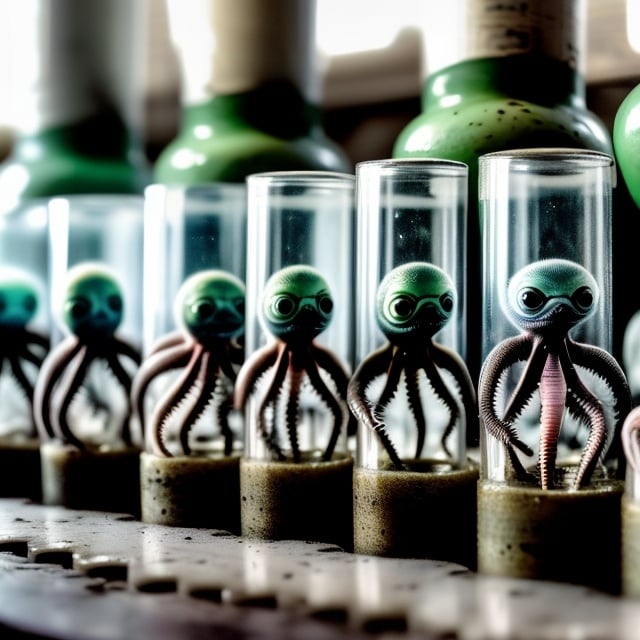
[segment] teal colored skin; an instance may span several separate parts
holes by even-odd
[[[12,207],[29,200],[60,195],[89,194],[142,194],[151,177],[150,171],[141,145],[131,137],[124,124],[116,114],[107,112],[96,115],[72,125],[56,127],[18,136],[9,156],[0,167],[0,193],[4,206]]]
[[[128,400],[131,388],[131,375],[122,363],[121,358],[137,367],[141,359],[138,350],[127,342],[117,337],[116,332],[123,318],[123,297],[119,282],[109,270],[98,264],[80,264],[69,272],[62,308],[62,319],[71,333],[68,337],[53,348],[43,363],[34,392],[34,413],[40,437],[44,440],[57,438],[80,449],[85,448],[85,443],[76,436],[68,422],[68,410],[81,389],[85,390],[94,403],[94,409],[104,411],[109,414],[110,408],[98,400],[86,377],[91,364],[100,359],[110,371]],[[121,436],[124,444],[131,445],[128,414],[121,426]]]
[[[611,444],[631,406],[631,396],[624,373],[613,357],[603,349],[574,341],[568,334],[574,327],[588,319],[595,311],[599,298],[599,289],[593,276],[579,264],[563,259],[548,259],[529,264],[512,276],[507,288],[507,315],[522,332],[519,336],[508,338],[497,345],[486,358],[481,373],[478,390],[480,417],[488,433],[502,443],[518,480],[537,484],[545,490],[554,488],[558,441],[565,411],[590,430],[572,483],[575,490],[588,483],[607,445]],[[516,449],[528,456],[534,455],[532,450],[519,439],[516,429],[518,419],[537,391],[540,397],[540,429],[538,463],[538,477],[526,471],[516,453]],[[582,367],[599,378],[611,390],[616,416],[616,426],[609,432],[601,401],[584,383],[576,367]],[[526,362],[525,368],[502,416],[497,415],[497,397],[503,377],[517,362]]]
[[[154,454],[165,457],[174,455],[166,445],[166,431],[168,423],[177,406],[184,410],[178,422],[179,455],[190,455],[189,433],[207,408],[212,405],[215,409],[215,426],[224,437],[224,455],[231,455],[233,446],[233,434],[228,421],[233,408],[232,395],[238,369],[242,363],[244,352],[241,341],[245,324],[245,287],[240,279],[222,270],[204,270],[191,276],[182,284],[175,301],[175,315],[179,330],[161,338],[156,344],[137,372],[132,385],[132,402],[146,439],[150,444]],[[175,369],[181,370],[174,383],[156,400],[149,421],[145,416],[145,404],[149,385],[160,375]]]
[[[287,456],[279,441],[278,404],[286,394],[286,428],[293,462],[301,462],[301,452],[298,440],[299,401],[302,385],[305,378],[333,416],[332,434],[321,458],[326,462],[331,459],[343,427],[350,415],[345,401],[348,377],[337,357],[330,351],[315,342],[315,338],[329,325],[333,314],[333,299],[327,282],[317,270],[305,265],[294,265],[282,269],[273,274],[266,283],[261,300],[262,317],[265,327],[277,339],[253,353],[240,370],[236,384],[235,405],[239,410],[245,410],[249,397],[261,387],[264,375],[266,388],[255,414],[257,430],[275,460],[286,461]],[[320,374],[321,370],[327,374],[333,383],[331,389]],[[270,408],[274,417],[269,428],[267,415]]]
[[[39,369],[49,349],[49,339],[40,333],[29,329],[29,324],[33,321],[38,308],[39,296],[36,287],[28,276],[11,271],[6,273],[0,273],[0,371],[10,373],[2,375],[11,375],[24,395],[31,414],[34,391],[33,375],[28,369],[33,367]],[[30,429],[25,433],[21,428],[20,433],[29,437],[36,437],[35,424],[32,420]]]
[[[351,164],[343,151],[325,135],[320,122],[320,113],[317,108],[307,103],[293,86],[285,83],[273,83],[254,91],[235,95],[220,95],[205,103],[186,107],[178,136],[161,152],[154,166],[154,178],[156,182],[172,185],[194,185],[212,182],[243,183],[249,174],[265,171],[302,170],[351,171]]]
[[[441,439],[443,452],[452,457],[446,443],[460,417],[459,401],[464,408],[464,424],[473,424],[477,415],[475,390],[466,366],[458,354],[433,340],[433,336],[444,327],[451,317],[456,305],[456,293],[454,284],[447,274],[437,266],[426,262],[412,262],[395,268],[384,277],[378,288],[376,300],[376,321],[389,342],[363,359],[349,383],[347,397],[352,414],[369,428],[375,431],[395,468],[399,470],[406,469],[406,464],[399,456],[388,434],[384,420],[384,412],[397,393],[403,376],[408,400],[408,409],[412,415],[418,432],[417,444],[414,459],[421,459],[426,437],[427,424],[426,413],[421,396],[420,383],[422,374],[448,412],[449,418]],[[367,387],[382,375],[386,377],[384,388],[374,403],[367,398]],[[454,393],[444,381],[441,374],[443,370],[448,372],[456,383]]]

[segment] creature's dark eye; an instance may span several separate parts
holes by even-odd
[[[454,306],[454,300],[452,294],[448,292],[441,295],[439,300],[442,310],[448,313],[452,311]]]
[[[37,304],[37,300],[35,295],[31,294],[27,294],[24,298],[23,303],[24,308],[27,312],[32,313],[36,310]]]
[[[67,313],[72,319],[77,320],[84,318],[91,312],[91,304],[89,300],[81,295],[68,301],[65,306]]]
[[[592,307],[594,299],[592,290],[588,286],[584,286],[579,288],[575,291],[571,297],[571,300],[575,306],[579,309],[583,311],[588,311]]]
[[[289,318],[294,315],[297,309],[297,300],[286,294],[282,294],[275,297],[272,301],[271,306],[271,310],[276,319],[284,320]]]
[[[388,308],[392,319],[400,321],[405,321],[411,317],[415,311],[416,304],[414,299],[408,296],[402,294],[393,298],[390,302]]]
[[[123,305],[122,298],[118,295],[115,294],[108,297],[108,306],[111,311],[118,312],[122,311]]]
[[[518,294],[518,300],[520,307],[527,311],[537,311],[543,307],[547,299],[541,291],[535,288],[529,287],[521,290]]]
[[[245,312],[245,299],[243,298],[238,298],[238,299],[234,301],[234,305],[236,309],[236,310],[240,315],[244,316]]]
[[[318,308],[323,314],[328,315],[332,313],[333,309],[333,301],[331,297],[326,295],[319,298],[317,302]]]
[[[195,316],[202,320],[207,320],[213,316],[216,310],[216,306],[214,302],[210,300],[202,300],[193,305],[192,310]]]

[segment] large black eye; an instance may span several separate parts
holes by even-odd
[[[416,304],[414,298],[401,294],[391,300],[388,306],[389,313],[392,319],[396,321],[406,321],[412,316],[415,311]]]
[[[319,298],[317,302],[318,308],[323,314],[328,315],[332,313],[333,309],[333,301],[331,297],[327,295],[324,295]]]
[[[23,306],[27,312],[32,313],[36,310],[37,306],[37,300],[35,295],[31,294],[27,294],[23,301]]]
[[[108,297],[108,305],[110,310],[116,312],[122,312],[123,304],[121,296],[115,294]]]
[[[535,288],[529,287],[521,290],[518,294],[518,300],[520,307],[527,311],[536,311],[542,308],[547,299],[541,291]]]
[[[205,320],[209,319],[214,315],[216,310],[216,306],[214,302],[210,300],[206,299],[200,301],[196,303],[192,306],[192,310],[195,316],[200,320]]]
[[[454,301],[453,296],[448,292],[440,296],[439,300],[442,310],[448,313],[452,311],[454,306]]]
[[[271,303],[270,308],[275,320],[280,321],[289,319],[294,315],[298,308],[297,300],[286,294],[282,294],[274,297]]]
[[[588,311],[592,307],[594,299],[592,290],[588,286],[584,286],[577,289],[571,297],[571,300],[575,306],[579,309],[583,311]]]
[[[72,319],[77,320],[84,318],[91,312],[91,305],[88,299],[82,296],[79,296],[70,300],[66,304],[66,312]]]
[[[234,305],[236,310],[240,315],[244,316],[245,310],[245,299],[243,298],[239,298],[234,301]]]

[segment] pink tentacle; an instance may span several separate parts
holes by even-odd
[[[560,364],[559,355],[552,353],[547,357],[541,377],[539,389],[541,402],[541,411],[540,416],[541,426],[539,448],[540,481],[542,489],[548,489],[553,486],[558,440],[564,414],[567,388]]]

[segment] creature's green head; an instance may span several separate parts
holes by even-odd
[[[201,343],[213,340],[228,339],[240,336],[244,330],[245,286],[239,279],[224,270],[204,270],[196,273],[188,278],[182,285],[176,297],[175,308],[176,322]]]
[[[385,276],[378,287],[376,305],[376,316],[379,327],[391,343],[407,339],[414,340],[426,337],[431,337],[441,329],[449,320],[455,307],[456,299],[455,286],[447,274],[440,268],[428,262],[411,262],[395,268]]]
[[[123,316],[123,299],[121,287],[115,275],[103,265],[94,263],[83,263],[69,270],[63,305],[63,320],[72,333],[81,338],[89,338],[113,335],[121,323]]]
[[[521,329],[537,333],[557,332],[562,335],[592,315],[597,306],[599,298],[599,288],[593,276],[581,265],[564,259],[546,259],[529,264],[513,275],[508,285],[507,294],[507,310],[512,321]]]
[[[27,273],[14,269],[6,269],[0,270],[0,328],[24,328],[33,320],[38,308],[38,288],[33,278]]]
[[[311,341],[325,329],[331,321],[334,303],[327,282],[317,270],[305,265],[294,265],[282,269],[273,274],[266,284],[262,299],[262,315],[267,328],[278,338],[286,342],[300,342],[305,343]]]

